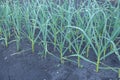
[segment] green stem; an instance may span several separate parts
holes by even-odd
[[[69,43],[69,51],[72,52],[71,47],[71,43]]]
[[[63,56],[62,51],[62,47],[60,47],[60,56],[61,64],[64,64]]]
[[[113,49],[113,45],[111,44],[110,46],[110,50],[112,50]]]
[[[32,41],[32,52],[33,54],[35,50],[34,49],[34,45],[35,45],[34,41]]]
[[[44,44],[45,48],[45,53],[44,57],[46,58],[47,54],[47,50],[48,52],[47,47],[47,43]]]
[[[100,60],[100,56],[98,55],[96,66],[96,72],[100,71],[99,70]]]
[[[54,39],[54,52],[56,48],[56,36]]]
[[[89,57],[89,53],[90,45],[88,45],[87,50],[86,58],[87,57]]]
[[[78,55],[78,68],[80,68],[80,57]]]
[[[78,45],[77,46],[76,50],[77,48],[78,59],[77,57],[78,64],[78,68],[80,68],[80,49]]]
[[[20,49],[20,40],[19,38],[16,42],[17,50],[18,52]]]
[[[118,78],[120,78],[120,67],[118,70]]]
[[[8,39],[6,37],[5,42],[5,46],[8,47]]]
[[[104,49],[104,57],[106,54],[106,49]],[[105,61],[105,58],[104,59]]]

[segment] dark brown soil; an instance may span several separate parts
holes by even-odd
[[[50,55],[47,55],[46,59],[42,58],[40,54],[42,51],[42,50],[41,47],[37,46],[35,47],[36,51],[33,55],[33,53],[31,53],[31,46],[26,39],[21,42],[22,45],[20,46],[22,47],[21,51],[17,52],[16,51],[16,47],[15,43],[11,43],[8,48],[3,47],[5,46],[0,45],[0,80],[119,80],[116,72],[115,72],[111,70],[100,70],[97,74],[95,71],[95,65],[92,64],[81,60],[81,64],[84,66],[81,68],[77,68],[77,65],[71,62],[67,62],[66,60],[65,64],[60,64],[60,61],[56,58]],[[114,59],[110,59],[112,60],[108,60],[106,61],[113,65],[118,65],[118,62],[114,62]],[[91,56],[92,59],[95,56]],[[50,48],[52,49],[53,47],[51,46]],[[40,49],[41,51],[39,51]]]

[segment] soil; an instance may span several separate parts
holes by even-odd
[[[32,53],[31,51],[31,47],[30,43],[26,40],[22,40],[21,43],[22,44],[21,47],[22,47],[20,51],[17,52],[16,49],[16,44],[14,43],[9,44],[9,47],[7,48],[5,48],[1,43],[0,48],[0,80],[119,80],[116,72],[115,72],[111,70],[101,70],[97,73],[96,71],[95,73],[95,65],[92,64],[84,61],[85,60],[81,60],[81,65],[83,65],[83,67],[82,68],[78,68],[76,64],[72,62],[67,62],[66,60],[65,64],[60,64],[60,62],[57,58],[50,55],[46,55],[48,56],[45,58],[41,57],[40,53],[42,52],[42,48],[38,45],[35,46],[35,53]],[[115,62],[114,59],[111,58],[110,60],[106,59],[107,63],[109,63],[113,65],[118,65],[120,66],[119,62]],[[50,48],[51,49],[53,49],[52,45]],[[94,59],[93,56],[89,56]]]

